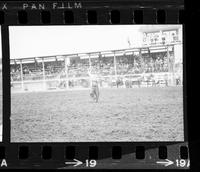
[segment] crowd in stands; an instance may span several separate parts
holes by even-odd
[[[135,58],[135,59],[132,63],[130,62],[124,62],[123,59],[120,59],[117,64],[117,74],[125,75],[126,74],[137,74],[141,73],[160,72],[167,72],[168,70],[168,64],[167,57],[165,56],[158,56],[158,57],[154,59],[155,58],[142,58],[144,59]]]
[[[75,66],[68,66],[68,77],[87,77],[88,76],[87,71],[88,71],[89,65],[78,63],[80,64],[78,64]]]
[[[89,59],[80,59],[72,61],[67,67],[67,73],[68,77],[87,77],[88,75],[89,64],[91,63],[91,74],[97,74],[103,76],[111,75],[115,75],[115,71],[117,75],[137,74],[145,72],[145,73],[156,72],[168,72],[168,61],[166,53],[162,53],[152,56],[144,55],[142,59],[137,56],[130,55],[118,56],[116,58],[116,69],[114,63],[114,57],[109,57],[93,58],[89,63]],[[64,61],[45,62],[45,79],[52,79],[57,77],[64,78],[66,77],[66,72],[65,65]],[[28,64],[23,64],[23,80],[34,80],[43,79],[43,68],[42,63],[30,63]],[[14,64],[16,65],[11,65],[11,81],[21,81],[21,70],[19,64]]]

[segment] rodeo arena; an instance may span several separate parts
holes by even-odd
[[[54,142],[61,141],[165,141],[179,141],[183,139],[183,109],[182,104],[183,66],[182,61],[183,57],[182,32],[182,27],[172,25],[166,28],[141,30],[143,34],[143,45],[139,47],[130,47],[126,49],[121,49],[92,52],[82,52],[74,54],[66,54],[50,56],[34,57],[30,57],[18,59],[10,59],[10,70],[12,99],[11,132],[11,140],[16,142],[27,141],[50,141]],[[91,87],[91,76],[96,76],[99,86],[100,94],[98,103],[92,102],[89,96],[89,91]],[[77,133],[73,134],[76,129]]]

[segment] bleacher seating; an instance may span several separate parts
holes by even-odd
[[[168,72],[168,65],[166,55],[164,52],[163,54],[159,53],[158,55],[151,56],[146,55],[142,60],[137,55],[131,56],[124,56],[126,55],[116,57],[116,75],[127,75],[145,73],[151,73]],[[101,76],[115,75],[114,57],[108,57],[106,58],[97,58],[91,60],[91,70],[93,74],[97,74]],[[45,63],[45,79],[54,79],[58,77],[62,78],[66,77],[65,69],[64,66],[65,66],[64,61],[59,61],[59,64],[56,60],[55,62],[49,62]],[[80,59],[77,61],[73,61],[68,67],[68,77],[88,77],[89,62],[86,61],[89,59]],[[29,64],[23,64],[23,80],[43,80],[43,69],[41,63],[31,63]],[[12,81],[20,81],[21,77],[20,66],[18,65],[11,65],[11,75]]]

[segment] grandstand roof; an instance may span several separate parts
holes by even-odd
[[[174,44],[169,44],[167,45],[155,45],[139,47],[126,49],[110,50],[98,52],[79,53],[74,54],[56,55],[49,56],[35,57],[22,58],[14,59],[10,59],[10,63],[13,64],[23,62],[21,63],[26,63],[43,62],[41,61],[48,62],[59,61],[63,61],[65,57],[76,58],[78,57],[82,59],[94,58],[98,58],[100,54],[101,55],[105,57],[110,57],[114,56],[114,52],[116,56],[121,56],[124,54],[129,55],[133,53],[134,52],[138,52],[141,50],[142,53],[148,53],[149,50],[151,53],[158,52],[166,51],[166,47],[174,45]],[[176,44],[178,43],[174,43]]]
[[[181,28],[181,25],[144,25],[146,26],[141,26],[139,30],[140,31],[144,33],[148,33],[162,31],[172,30]]]

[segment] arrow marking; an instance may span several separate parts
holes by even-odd
[[[165,160],[167,161],[158,161],[155,163],[160,164],[161,164],[165,166],[168,166],[174,164],[174,162],[170,160],[166,159]]]
[[[71,162],[66,162],[64,163],[69,165],[70,164],[75,164],[73,166],[75,167],[84,163],[76,159],[72,159],[75,161]]]

